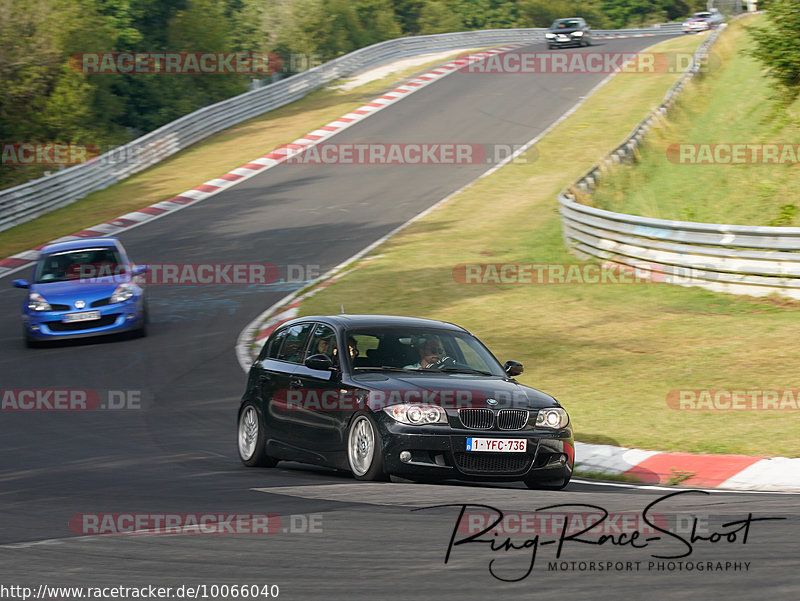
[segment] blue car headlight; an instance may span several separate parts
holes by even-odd
[[[45,311],[51,311],[52,309],[51,305],[38,293],[32,292],[28,298],[28,302],[27,306],[29,310],[40,312]]]
[[[115,290],[110,299],[111,304],[123,302],[128,300],[134,296],[134,291],[132,285],[127,283],[119,285]]]

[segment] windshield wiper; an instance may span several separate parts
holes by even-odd
[[[392,366],[361,366],[352,368],[355,370],[382,370],[389,371],[412,372],[416,372],[420,370],[403,368]]]
[[[427,371],[435,371],[451,373],[471,373],[489,376],[495,376],[491,372],[465,367],[444,367],[440,368],[432,368]]]

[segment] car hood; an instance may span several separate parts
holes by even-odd
[[[568,34],[579,31],[582,31],[582,28],[560,28],[558,29],[551,29],[550,28],[549,33],[560,34]]]
[[[351,379],[353,384],[363,389],[367,389],[374,392],[370,396],[371,404],[385,406],[401,402],[428,402],[454,408],[479,407],[493,406],[499,408],[523,408],[534,409],[561,406],[555,398],[539,390],[499,377],[483,377],[461,374],[423,375],[380,372],[370,372],[354,375]],[[497,404],[487,403],[487,399],[496,400]]]
[[[76,300],[84,300],[88,305],[92,302],[110,297],[122,281],[117,277],[108,277],[88,282],[70,281],[37,283],[30,286],[30,291],[41,295],[51,304],[71,304]]]

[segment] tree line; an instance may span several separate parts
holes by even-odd
[[[283,74],[306,67],[310,61],[322,62],[379,41],[404,36],[490,28],[547,27],[556,17],[584,16],[592,27],[600,29],[644,25],[678,19],[706,6],[706,0],[0,0],[0,143],[55,142],[91,145],[100,148],[127,142],[196,109],[246,91],[252,76],[241,74],[185,74],[170,77],[157,73],[86,73],[70,64],[70,56],[90,52],[268,52],[281,57]],[[46,167],[14,167],[0,164],[0,188],[38,177]]]

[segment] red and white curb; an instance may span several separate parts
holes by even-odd
[[[396,102],[467,65],[484,59],[489,56],[505,52],[521,45],[517,44],[468,54],[442,65],[406,83],[304,136],[255,159],[240,167],[171,198],[53,241],[58,242],[98,236],[112,236],[178,211],[214,195],[283,162],[288,158],[331,137]],[[44,245],[33,248],[0,260],[0,278],[25,268],[37,259],[39,251]]]
[[[673,483],[696,488],[713,488],[749,491],[800,492],[800,458],[760,457],[737,455],[714,455],[679,453],[667,453],[606,445],[591,444],[576,442],[576,470],[599,474],[627,476],[646,484],[664,484]]]

